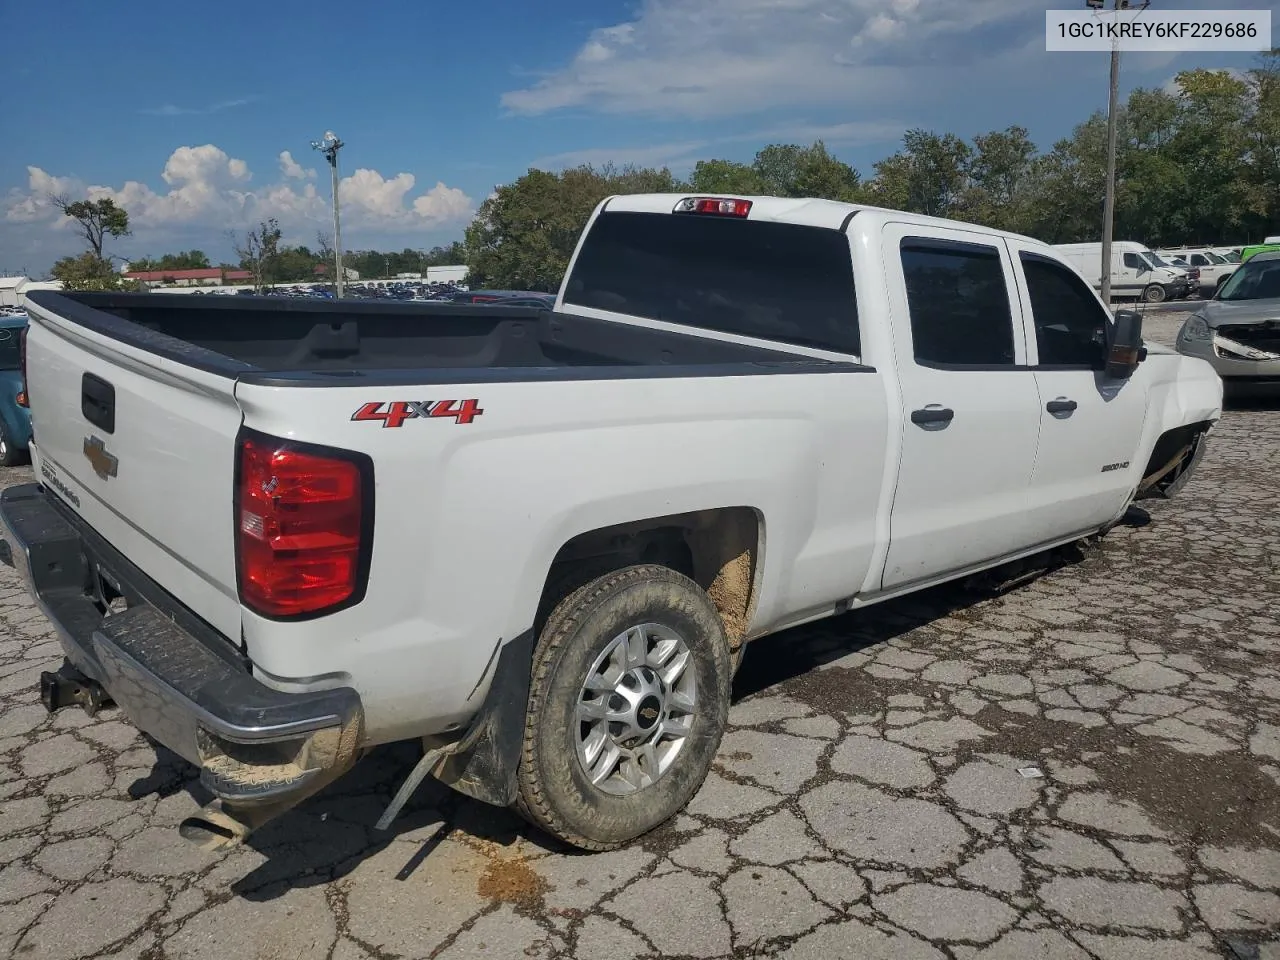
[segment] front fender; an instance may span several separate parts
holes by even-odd
[[[1179,427],[1202,422],[1216,423],[1222,415],[1223,403],[1223,381],[1208,361],[1164,351],[1150,353],[1145,363],[1153,368],[1149,390],[1152,430],[1151,448],[1159,436]]]

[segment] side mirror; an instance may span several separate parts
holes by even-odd
[[[1114,324],[1110,325],[1104,369],[1105,374],[1108,378],[1122,380],[1130,378],[1145,355],[1142,339],[1142,315],[1136,311],[1122,310],[1116,312]]]

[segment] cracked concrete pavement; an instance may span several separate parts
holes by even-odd
[[[1176,502],[1156,505],[1075,562],[995,599],[947,588],[765,639],[750,651],[736,685],[730,726],[711,777],[684,815],[626,850],[589,856],[565,852],[509,815],[425,784],[391,834],[377,834],[372,824],[414,759],[412,748],[376,750],[346,779],[229,853],[209,854],[179,840],[175,826],[204,800],[192,768],[143,740],[113,709],[91,719],[74,707],[47,717],[35,693],[38,673],[61,662],[57,643],[9,568],[0,568],[0,955],[26,959],[236,957],[270,960],[507,957],[625,960],[644,957],[894,958],[1166,960],[1280,958],[1280,521],[1275,508],[1280,449],[1280,404],[1227,411],[1199,475]],[[30,471],[10,470],[0,482],[22,482]]]

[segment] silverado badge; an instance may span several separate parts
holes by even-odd
[[[98,477],[104,480],[117,475],[118,459],[107,451],[102,440],[94,436],[84,438],[83,452]]]

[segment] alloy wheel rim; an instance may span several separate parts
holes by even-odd
[[[697,702],[697,687],[692,655],[685,639],[669,626],[649,622],[630,627],[613,638],[594,661],[580,690],[576,708],[576,753],[581,766],[591,783],[606,794],[626,796],[651,786],[667,773],[690,738]]]

